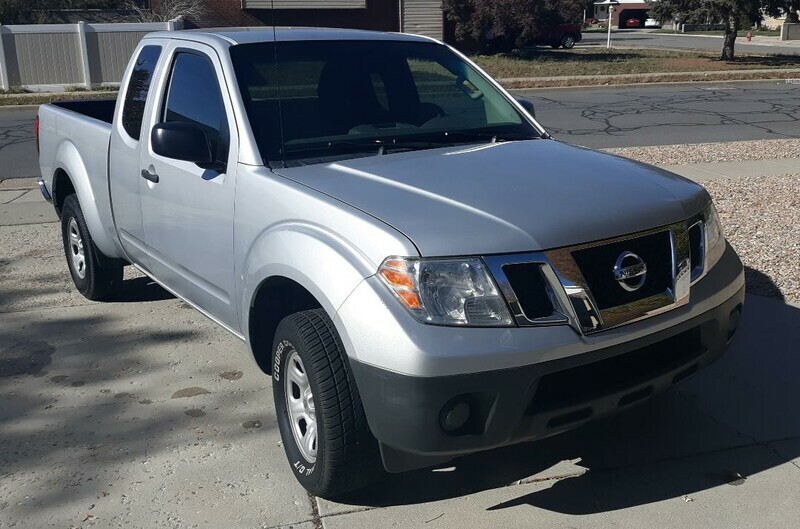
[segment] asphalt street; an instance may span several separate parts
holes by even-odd
[[[540,121],[557,139],[592,148],[657,145],[747,140],[800,138],[800,85],[777,82],[700,83],[681,85],[654,85],[576,89],[548,89],[519,92],[533,101]],[[0,179],[37,176],[39,171],[35,149],[33,123],[36,113],[35,107],[0,109]]]
[[[722,37],[709,36],[677,35],[649,32],[645,30],[616,30],[612,35],[614,45],[621,47],[680,50],[721,51],[722,47]],[[779,45],[777,38],[774,45],[754,44],[747,44],[744,31],[737,40],[734,48],[740,52],[762,54],[800,54],[800,47],[791,45]],[[583,39],[579,46],[606,46],[607,34],[593,32],[583,34]]]
[[[20,178],[38,175],[39,171],[34,138],[34,121],[36,110],[29,107],[1,107],[0,112],[0,180],[7,178]]]
[[[800,138],[800,85],[777,82],[700,83],[680,85],[650,85],[630,87],[609,87],[598,89],[550,89],[519,92],[534,102],[538,118],[551,134],[561,140],[592,148],[661,145],[729,141]]]

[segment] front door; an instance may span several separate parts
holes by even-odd
[[[148,136],[146,149],[142,149],[140,166],[145,187],[142,192],[142,215],[152,274],[159,280],[182,297],[195,304],[219,322],[238,332],[239,326],[236,306],[233,301],[234,287],[233,227],[237,147],[236,130],[227,117],[232,115],[232,109],[217,56],[212,49],[201,44],[180,43],[172,46],[169,72],[161,83],[161,104],[151,113],[150,130],[155,123],[182,121],[199,125],[206,133],[217,163],[212,167],[201,167],[194,163],[167,158],[154,153]]]

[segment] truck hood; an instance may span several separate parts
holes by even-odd
[[[658,227],[682,220],[702,210],[710,199],[702,187],[681,177],[648,165],[550,140],[531,140],[390,154],[279,170],[280,174],[335,198],[378,218],[406,235],[424,256],[480,255],[544,250],[617,236]]]

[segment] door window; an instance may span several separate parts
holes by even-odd
[[[131,75],[126,93],[122,115],[122,125],[129,136],[138,141],[141,135],[141,129],[146,102],[154,71],[159,59],[162,48],[158,46],[144,46],[140,52]]]
[[[180,52],[175,57],[163,117],[163,122],[173,122],[178,121],[196,124],[206,132],[216,162],[227,164],[229,145],[229,128],[222,96],[213,64],[208,57],[193,52]]]

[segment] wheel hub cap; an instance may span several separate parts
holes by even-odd
[[[79,278],[84,279],[86,275],[86,261],[85,257],[84,246],[78,225],[76,220],[74,217],[69,219],[68,230],[68,234],[71,263],[74,271],[78,276]]]
[[[293,349],[287,359],[286,375],[284,379],[287,411],[290,424],[296,445],[306,460],[310,463],[316,462],[317,446],[317,422],[313,394],[304,365],[298,353]]]

